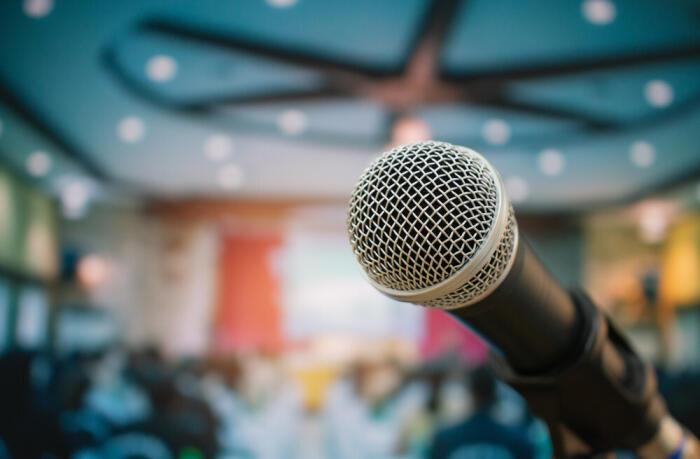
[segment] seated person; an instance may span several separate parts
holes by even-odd
[[[464,422],[439,431],[434,440],[430,453],[430,457],[436,459],[469,459],[473,458],[506,459],[519,459],[532,458],[534,454],[534,448],[528,440],[526,431],[507,427],[495,421],[490,412],[496,400],[496,383],[490,372],[484,368],[479,368],[472,374],[471,392],[474,405],[474,414]]]

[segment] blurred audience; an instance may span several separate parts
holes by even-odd
[[[326,458],[543,458],[552,456],[546,426],[534,417],[518,394],[498,381],[484,367],[470,368],[449,357],[409,367],[385,356],[364,357],[342,371],[326,387],[320,408],[304,402],[302,388],[286,367],[282,356],[251,354],[170,362],[151,347],[131,352],[119,346],[93,352],[78,352],[60,356],[42,352],[13,351],[0,357],[0,407],[0,458],[42,458],[63,457],[81,459],[104,458]],[[662,374],[660,380],[672,410],[679,400],[698,400],[697,376]],[[698,408],[685,403],[679,413],[688,426],[697,428]]]

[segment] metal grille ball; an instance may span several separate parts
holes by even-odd
[[[490,233],[496,217],[498,201],[497,177],[484,158],[469,149],[442,142],[429,141],[399,146],[383,154],[367,168],[359,180],[350,200],[347,225],[351,243],[356,258],[370,279],[380,286],[399,291],[413,291],[433,286],[451,277],[468,263],[482,246]],[[513,244],[512,233],[510,243],[501,241],[497,253],[507,251]],[[500,257],[504,260],[494,260],[495,265],[507,265],[509,253]],[[486,271],[498,274],[498,266],[494,269],[487,262]],[[488,282],[492,275],[480,273],[479,277]],[[511,214],[508,226],[516,226]],[[437,305],[435,300],[428,305]]]

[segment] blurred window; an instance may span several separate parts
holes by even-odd
[[[48,300],[46,292],[43,288],[35,286],[25,286],[20,290],[18,300],[16,339],[17,346],[27,349],[35,349],[42,346],[46,343],[48,331],[48,317],[49,311]]]

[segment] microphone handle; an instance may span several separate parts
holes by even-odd
[[[658,444],[657,437],[668,440],[669,433],[661,434],[665,419],[670,419],[665,403],[657,391],[655,375],[651,367],[642,361],[607,316],[584,294],[578,291],[568,292],[548,272],[523,239],[519,237],[519,243],[511,271],[493,293],[474,305],[449,311],[452,315],[481,334],[501,352],[492,354],[492,365],[502,379],[523,395],[533,410],[547,422],[555,451],[555,457],[587,456],[619,449],[641,450],[647,445]],[[649,455],[645,457],[667,457]]]

